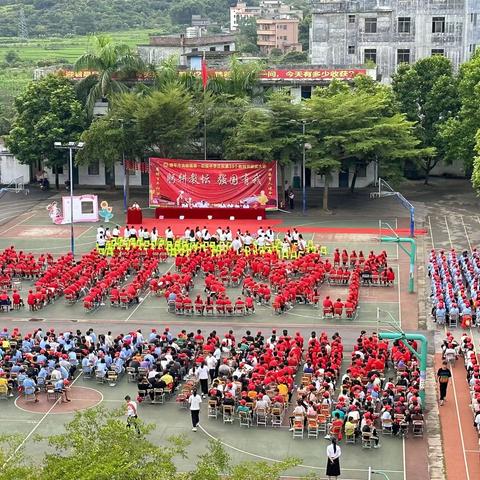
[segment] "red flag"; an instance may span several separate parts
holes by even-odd
[[[202,81],[203,89],[205,90],[207,85],[208,77],[207,65],[206,62],[205,57],[205,53],[204,53],[201,66]]]

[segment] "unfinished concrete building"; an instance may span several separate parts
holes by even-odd
[[[480,0],[314,0],[310,38],[310,54],[312,63],[329,66],[353,66],[371,63],[376,64],[379,78],[385,82],[389,82],[399,63],[410,63],[435,54],[444,55],[451,59],[455,67],[468,60],[480,42]]]

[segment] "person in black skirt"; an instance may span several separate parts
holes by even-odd
[[[339,460],[341,455],[341,448],[337,445],[337,441],[335,437],[331,437],[331,444],[327,447],[326,451],[327,455],[327,461],[326,474],[329,479],[333,478],[336,479],[340,476],[340,464]]]

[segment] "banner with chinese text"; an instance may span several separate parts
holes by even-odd
[[[263,206],[268,209],[276,209],[278,205],[277,190],[277,169],[276,162],[248,161],[209,161],[150,158],[149,174],[150,182],[150,189],[149,200],[150,206],[168,206],[213,207],[219,206],[248,207],[254,208],[259,206]]]

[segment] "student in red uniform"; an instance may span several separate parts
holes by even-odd
[[[333,305],[334,313],[334,315],[342,316],[344,304],[339,297]]]
[[[324,299],[323,304],[323,311],[324,315],[329,315],[333,313],[333,304],[329,296],[328,296]]]
[[[17,290],[14,290],[12,296],[13,303],[14,309],[17,305],[23,307],[24,305],[23,299],[21,297]]]
[[[36,299],[35,295],[32,290],[29,290],[29,293],[27,298],[27,302],[31,310],[36,310]]]

